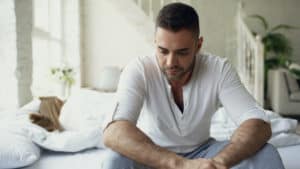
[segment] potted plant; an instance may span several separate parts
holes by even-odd
[[[265,85],[265,96],[267,96],[266,92],[267,90],[267,74],[270,69],[284,68],[288,69],[290,64],[292,63],[291,58],[293,49],[289,40],[282,32],[282,31],[286,31],[296,29],[300,29],[297,27],[285,24],[281,24],[271,27],[270,27],[268,22],[267,21],[263,16],[259,15],[251,15],[248,17],[255,19],[257,19],[262,26],[264,30],[265,31],[261,34],[262,40],[263,45],[264,43],[265,71],[264,69]],[[255,36],[258,32],[252,32]]]
[[[66,66],[61,66],[63,67],[57,67],[51,68],[51,73],[54,77],[56,79],[62,83],[62,94],[64,98],[67,98],[70,94],[71,89],[72,85],[75,83],[75,77],[74,79],[75,74],[74,69],[70,67]]]

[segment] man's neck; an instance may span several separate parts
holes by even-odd
[[[177,89],[181,88],[188,83],[191,78],[192,74],[192,71],[191,71],[187,73],[180,79],[176,80],[169,80],[169,84],[170,84],[172,88]]]
[[[182,87],[189,82],[190,79],[192,74],[192,71],[189,72],[182,78],[178,80],[175,80],[169,81],[175,102],[176,103],[178,107],[181,111],[183,114],[184,108],[183,91]]]

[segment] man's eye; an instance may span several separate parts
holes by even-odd
[[[189,54],[189,52],[178,52],[177,55],[180,56],[185,56]]]
[[[168,51],[164,50],[160,50],[160,53],[164,55],[168,54]]]

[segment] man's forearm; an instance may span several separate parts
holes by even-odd
[[[212,159],[215,161],[224,164],[229,167],[231,167],[237,164],[243,160],[249,157],[258,151],[267,142],[271,135],[271,129],[269,123],[267,123],[262,120],[254,119],[250,119],[241,124],[239,128],[235,131],[230,140],[230,143],[219,153]]]
[[[111,124],[105,129],[104,136],[104,144],[108,147],[131,159],[141,163],[157,169],[162,168],[164,169],[173,168],[176,166],[180,165],[182,158],[176,155],[176,153],[167,150],[156,145],[140,130],[134,125],[127,121],[116,121]]]

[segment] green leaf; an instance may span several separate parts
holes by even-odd
[[[265,60],[265,67],[267,70],[273,68],[277,68],[279,66],[279,62],[278,58],[269,58]]]
[[[292,52],[292,48],[290,43],[286,36],[280,33],[267,33],[262,39],[262,41],[265,46],[265,50],[267,53],[272,52],[273,52],[276,54],[282,54],[288,57],[291,56]]]
[[[257,19],[261,22],[263,27],[264,27],[265,30],[268,30],[269,26],[268,23],[264,17],[260,15],[256,14],[248,16],[251,18]]]
[[[55,77],[56,78],[60,81],[67,84],[70,88],[75,82],[75,81],[74,77],[75,73],[73,69],[74,68],[66,67],[61,68],[57,67],[59,68],[51,68],[51,72]],[[54,75],[58,74],[58,76],[56,76]]]
[[[285,24],[280,24],[276,26],[271,29],[270,32],[278,31],[279,30],[283,29],[284,30],[288,30],[299,29],[299,27],[297,27]]]
[[[53,74],[53,76],[56,72],[56,71],[53,67],[51,70],[51,74]]]

